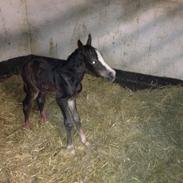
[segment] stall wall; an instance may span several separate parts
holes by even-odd
[[[4,60],[18,56],[26,55],[31,53],[30,50],[29,30],[27,21],[26,10],[26,5],[24,0],[1,0],[0,3],[0,61]]]
[[[90,0],[71,0],[67,1],[63,0],[26,0],[22,1],[16,0],[9,1],[2,3],[2,7],[7,6],[6,10],[1,9],[1,14],[3,14],[4,20],[8,27],[8,31],[3,28],[3,36],[7,32],[14,35],[5,36],[8,39],[2,39],[6,46],[2,46],[2,52],[4,49],[4,57],[10,57],[18,53],[21,55],[29,52],[35,54],[55,57],[58,58],[66,58],[77,46],[77,40],[80,39],[85,43],[88,33],[91,33],[93,37],[93,45],[99,49],[103,54],[105,59],[112,67],[123,70],[153,75],[183,79],[183,0]],[[11,40],[12,45],[8,45]],[[14,52],[10,51],[15,48]],[[8,17],[9,13],[11,18]]]

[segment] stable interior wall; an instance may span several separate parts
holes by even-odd
[[[24,55],[27,55],[31,53],[30,50],[29,30],[27,22],[26,9],[26,5],[24,0],[1,0],[0,3],[0,60],[2,61],[11,58]]]
[[[2,43],[7,46],[1,45],[1,59],[27,53],[35,54],[60,58],[66,58],[77,46],[77,40],[80,39],[85,43],[88,33],[91,33],[93,37],[93,45],[99,49],[103,54],[104,58],[112,67],[123,70],[147,74],[151,75],[183,79],[183,4],[183,0],[104,0],[100,1],[96,0],[71,0],[67,1],[63,0],[15,0],[3,2],[1,2],[1,17],[8,28],[5,29],[2,22],[1,29],[2,35]],[[9,36],[5,36],[8,32]]]

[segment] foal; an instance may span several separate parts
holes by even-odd
[[[62,112],[64,119],[64,124],[66,129],[67,135],[67,149],[73,149],[72,137],[71,133],[73,126],[73,122],[74,122],[79,133],[82,144],[88,145],[85,135],[81,127],[80,119],[77,111],[76,104],[76,98],[77,94],[81,91],[82,87],[81,82],[86,71],[89,71],[99,76],[101,76],[111,81],[115,81],[115,71],[111,68],[104,62],[103,58],[100,53],[97,49],[91,46],[92,37],[89,33],[88,39],[86,45],[83,45],[79,39],[78,42],[78,48],[68,57],[67,61],[51,61],[45,57],[46,58],[41,58],[37,56],[33,56],[24,66],[22,70],[22,76],[24,83],[24,90],[26,94],[25,98],[23,101],[23,110],[25,119],[24,124],[24,128],[29,128],[29,116],[31,108],[32,100],[36,99],[41,116],[42,122],[46,122],[46,117],[44,111],[45,98],[47,92],[56,92],[56,101],[60,108]]]

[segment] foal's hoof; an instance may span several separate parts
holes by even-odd
[[[46,125],[44,124],[48,123],[48,120],[40,120],[40,124],[42,125]]]
[[[90,147],[90,143],[87,141],[84,143],[83,143],[85,146]]]
[[[68,145],[67,147],[67,151],[68,150],[70,154],[75,155],[75,150],[73,145]]]
[[[40,124],[44,124],[48,122],[48,120],[46,115],[44,111],[42,112],[41,113],[40,120]]]
[[[31,125],[24,123],[22,127],[24,128],[22,129],[30,130],[30,126]]]

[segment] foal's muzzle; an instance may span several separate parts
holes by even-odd
[[[103,70],[99,70],[101,71],[97,72],[97,75],[106,79],[111,82],[114,82],[116,78],[116,71],[114,70],[109,71]]]
[[[106,78],[111,82],[114,82],[116,78],[116,72],[114,71],[112,72],[110,72],[108,73]]]

